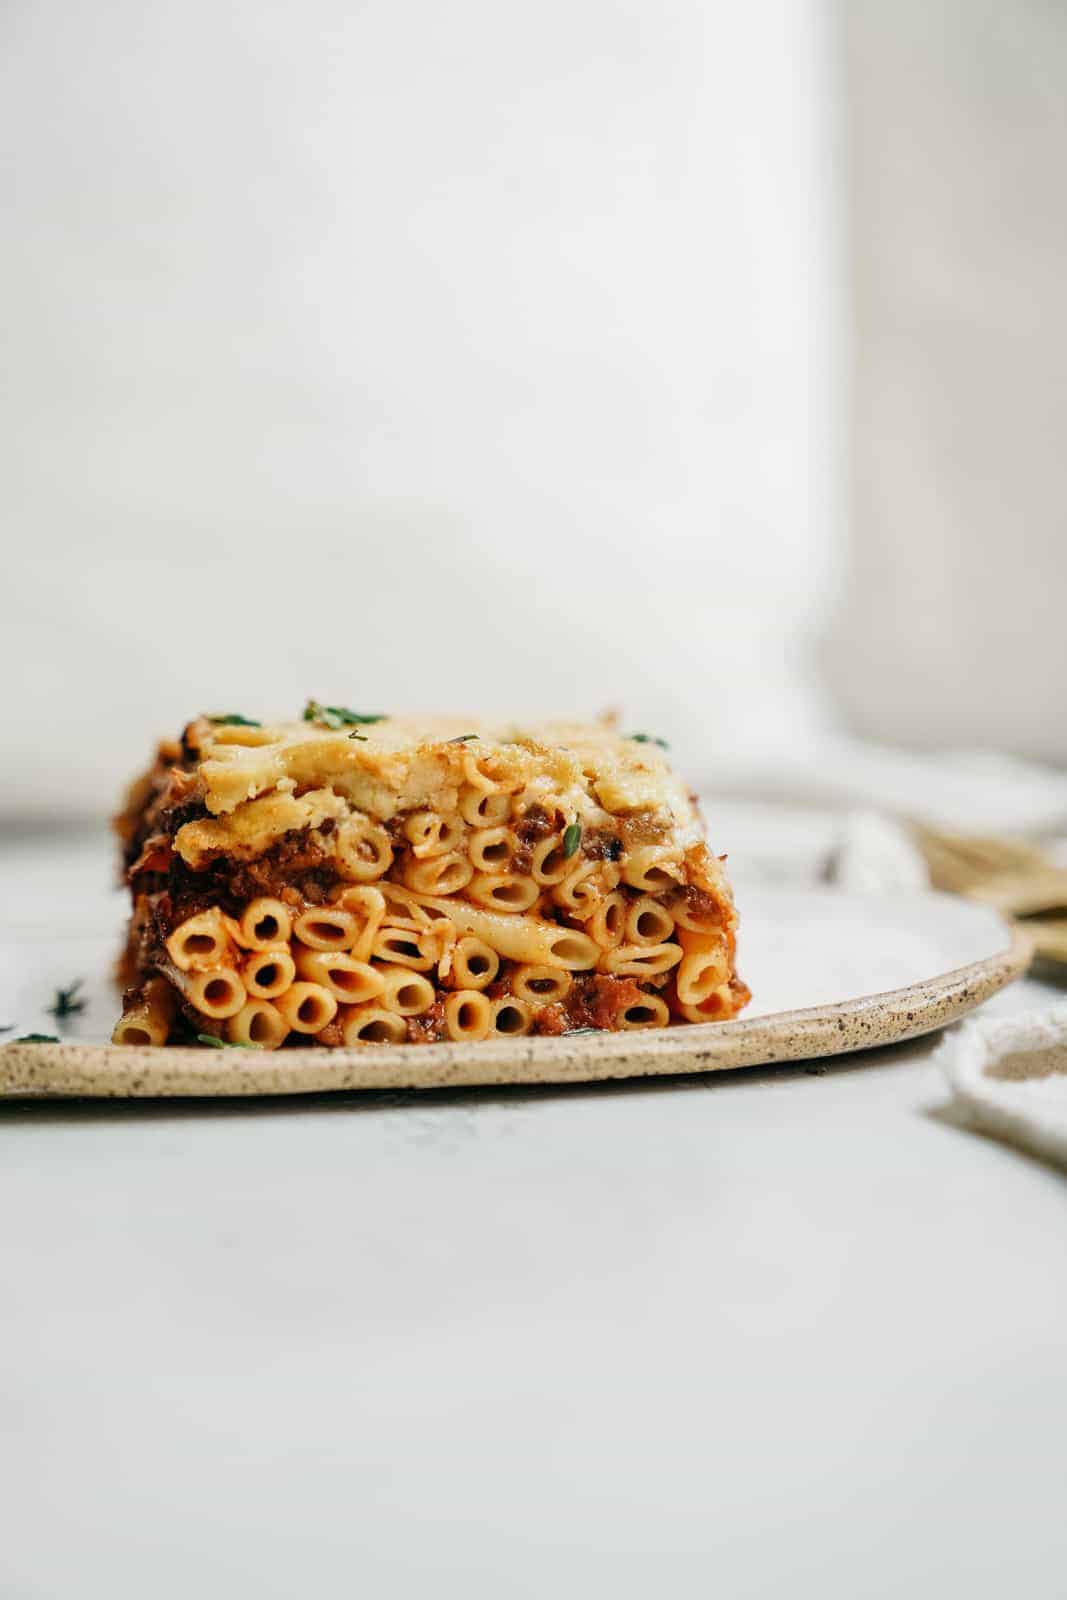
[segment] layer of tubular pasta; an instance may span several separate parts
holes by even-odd
[[[651,1028],[731,1019],[750,997],[735,968],[737,917],[720,859],[710,852],[695,802],[651,740],[620,737],[607,726],[568,724],[509,727],[448,720],[367,719],[322,706],[327,720],[263,727],[238,718],[198,718],[177,741],[162,743],[155,764],[132,786],[117,824],[133,906],[121,971],[126,994],[114,1042],[144,1045],[197,1042],[258,1048],[435,1042]]]

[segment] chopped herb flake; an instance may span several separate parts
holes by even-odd
[[[55,1036],[35,1032],[20,1036],[11,1042],[14,1043],[57,1043],[62,1042]]]
[[[451,744],[455,744],[477,740],[480,736],[474,733],[467,733],[452,738],[445,742]]]
[[[363,742],[367,742],[367,736],[361,733],[357,730],[354,730],[347,735],[350,740],[354,740]]]
[[[605,1031],[594,1027],[580,1027],[566,1030],[566,1036],[570,1037],[581,1034],[593,1034]]]
[[[562,846],[564,859],[569,858],[578,850],[582,836],[582,825],[576,821],[569,824],[563,835]]]
[[[303,720],[315,723],[337,731],[344,726],[373,724],[387,719],[384,714],[362,714],[340,706],[328,706],[314,700],[308,699],[303,712]]]
[[[632,742],[656,744],[664,749],[668,749],[669,745],[667,741],[661,737],[642,732],[638,732],[627,736]]]
[[[82,985],[84,980],[78,979],[66,988],[57,989],[54,1005],[48,1008],[48,1013],[59,1019],[82,1012],[87,1004],[86,1000],[77,994]]]
[[[259,1048],[254,1044],[243,1041],[225,1041],[214,1035],[199,1032],[196,1036],[197,1041],[213,1048],[241,1048],[252,1049]]]
[[[257,720],[247,718],[240,714],[209,715],[208,720],[214,724],[220,726],[261,727],[262,723]]]

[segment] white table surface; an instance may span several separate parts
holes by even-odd
[[[386,1596],[819,1596],[1061,1596],[1067,1586],[1063,1445],[1067,1432],[1067,1185],[1062,1175],[947,1122],[927,1040],[828,1065],[615,1086],[212,1104],[10,1104],[0,1108],[0,1593],[5,1599]],[[86,922],[96,917],[100,850],[14,841],[0,853],[5,927],[39,926],[51,883],[83,882]],[[998,1009],[1045,1002],[1056,992],[1028,981],[992,1002]]]

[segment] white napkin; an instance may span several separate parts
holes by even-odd
[[[949,1085],[954,1105],[969,1126],[1006,1140],[1049,1161],[1067,1167],[1067,1005],[1061,1004],[1043,1011],[998,1018],[977,1017],[960,1025],[943,1039],[934,1057]]]
[[[929,873],[923,856],[906,827],[891,817],[877,811],[856,811],[846,814],[841,821],[837,845],[828,875],[831,882],[851,891],[876,894],[903,891],[911,892],[929,887]]]

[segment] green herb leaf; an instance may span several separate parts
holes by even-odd
[[[309,699],[306,704],[303,713],[303,720],[321,725],[334,730],[351,725],[363,725],[377,723],[386,719],[385,714],[362,714],[340,706],[331,706]]]
[[[255,1049],[259,1047],[249,1042],[239,1041],[225,1041],[214,1035],[203,1033],[197,1033],[196,1038],[200,1043],[213,1048],[234,1048]]]
[[[55,1036],[48,1035],[41,1033],[30,1033],[19,1037],[12,1041],[12,1043],[24,1043],[28,1042],[37,1043],[57,1043],[62,1042]]]
[[[445,742],[452,744],[457,744],[477,740],[480,736],[474,733],[467,733],[452,738]]]
[[[569,824],[563,835],[562,846],[564,859],[569,858],[578,850],[582,835],[582,825],[576,821]]]
[[[209,715],[208,720],[218,726],[262,727],[262,723],[257,720],[247,718],[240,714]]]
[[[54,1005],[48,1009],[48,1014],[55,1016],[57,1020],[83,1011],[87,1003],[85,999],[78,996],[78,991],[82,987],[84,980],[78,979],[66,988],[57,989]]]
[[[641,732],[626,735],[632,742],[656,744],[664,749],[668,749],[669,745],[667,741],[661,737]]]

